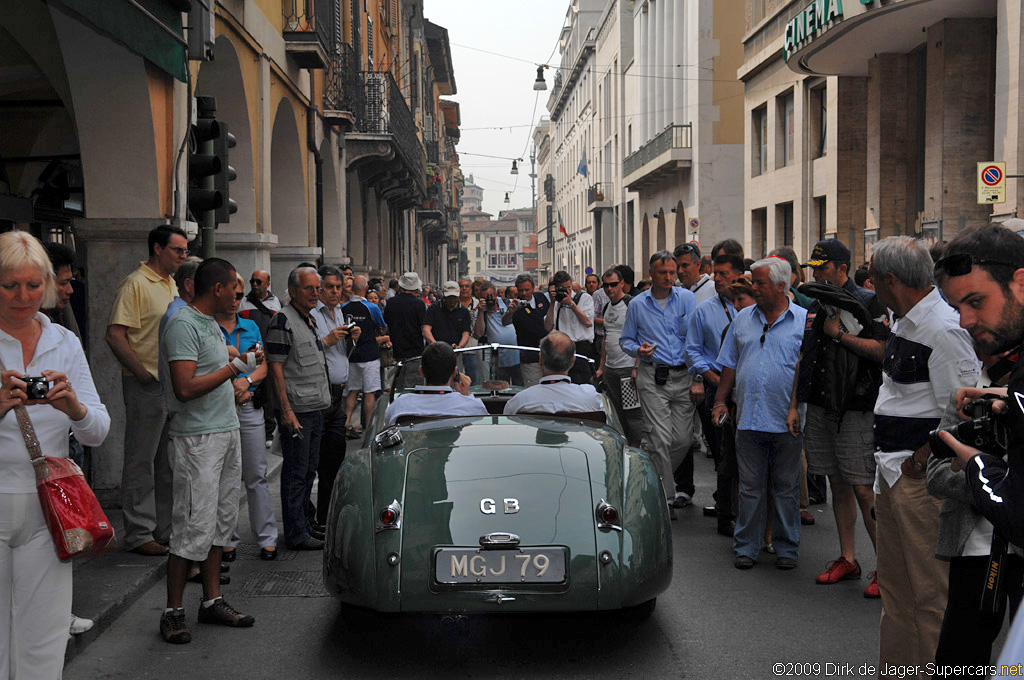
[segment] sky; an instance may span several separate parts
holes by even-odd
[[[555,70],[545,70],[548,91],[533,91],[537,64],[560,62],[556,47],[570,0],[424,0],[424,15],[426,19],[447,29],[451,47],[457,94],[444,98],[459,102],[462,127],[461,138],[456,148],[460,156],[460,165],[465,176],[473,175],[475,183],[484,189],[483,210],[497,216],[502,209],[531,207],[529,158],[533,127],[542,115],[547,115],[546,105]],[[518,176],[510,175],[511,161],[470,155],[477,154],[524,159]],[[504,204],[505,191],[511,192],[509,207]]]

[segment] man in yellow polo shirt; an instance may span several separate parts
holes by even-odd
[[[161,226],[150,231],[148,238],[149,259],[120,283],[105,338],[112,351],[122,366],[122,382],[125,412],[124,460],[121,489],[122,510],[124,519],[124,548],[143,555],[160,556],[167,555],[171,516],[171,470],[167,456],[165,430],[167,415],[158,375],[159,324],[170,303],[177,295],[177,288],[172,276],[188,255],[186,233],[178,227]]]

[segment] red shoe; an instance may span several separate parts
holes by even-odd
[[[816,583],[821,584],[835,584],[842,580],[849,579],[859,578],[861,574],[861,568],[855,559],[853,565],[842,556],[828,564],[826,571],[816,577]]]
[[[880,593],[877,575],[877,571],[870,573],[871,581],[863,592],[864,598],[875,599],[880,598]]]

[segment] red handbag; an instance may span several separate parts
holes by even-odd
[[[26,408],[21,404],[14,409],[35,473],[37,490],[46,523],[54,543],[59,560],[65,562],[78,558],[94,557],[102,554],[116,545],[115,533],[79,466],[68,458],[44,456]]]

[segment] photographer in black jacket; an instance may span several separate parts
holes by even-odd
[[[951,460],[942,460],[942,447],[933,446],[929,467],[929,489],[946,498],[942,516],[948,528],[940,528],[938,553],[950,555],[949,598],[935,661],[942,664],[988,664],[993,640],[998,636],[1007,606],[1012,616],[1022,600],[1024,528],[1024,459],[1020,445],[1024,438],[1024,369],[1017,359],[1024,336],[1024,239],[1003,226],[994,225],[962,232],[949,245],[935,267],[936,277],[949,303],[960,312],[960,326],[969,331],[979,353],[995,360],[1001,355],[1008,355],[987,368],[989,378],[996,380],[1010,368],[1009,399],[996,399],[991,407],[970,407],[971,411],[999,412],[993,418],[1004,446],[996,444],[984,452],[966,445],[945,431],[938,437],[957,455]],[[963,407],[981,396],[1007,395],[1007,388],[961,388],[955,397],[961,418],[966,418]],[[990,430],[977,420],[969,426]]]

